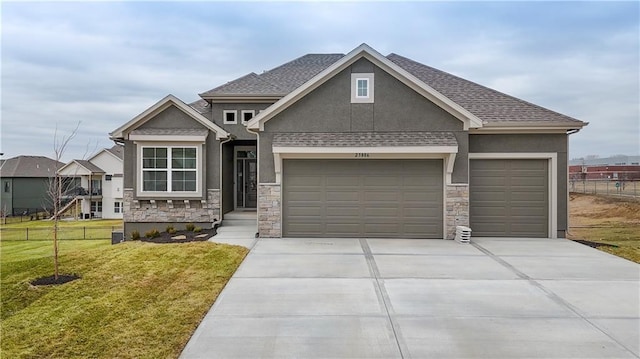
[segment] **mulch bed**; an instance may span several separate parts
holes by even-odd
[[[144,242],[157,243],[161,244],[170,243],[182,243],[202,241],[206,241],[215,235],[217,232],[215,228],[208,229],[204,229],[199,232],[188,231],[184,230],[178,231],[174,234],[170,234],[166,232],[161,232],[159,236],[154,238],[141,237],[140,240]]]
[[[589,246],[593,248],[604,247],[613,247],[617,248],[619,246],[605,243],[594,242],[585,240],[574,240],[574,241],[584,245]]]
[[[43,277],[38,278],[29,283],[34,286],[45,285],[58,285],[70,282],[81,278],[80,276],[74,274],[70,275],[59,275],[57,281],[54,275]]]

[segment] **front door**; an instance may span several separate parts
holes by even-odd
[[[236,196],[235,201],[237,209],[255,209],[257,206],[257,172],[256,147],[236,147],[235,154],[235,188]]]

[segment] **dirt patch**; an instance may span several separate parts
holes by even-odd
[[[59,285],[67,283],[81,278],[80,276],[73,274],[69,275],[59,275],[57,280],[54,275],[43,277],[38,278],[29,283],[34,286],[49,285]]]
[[[611,197],[571,193],[570,197],[569,210],[570,208],[571,227],[576,226],[611,225],[615,223],[623,223],[640,225],[640,201],[631,198],[619,197]]]
[[[200,232],[186,231],[187,230],[177,231],[172,234],[165,232],[161,232],[159,236],[154,238],[141,237],[140,240],[144,242],[158,243],[162,244],[169,243],[184,243],[200,241],[206,241],[215,235],[217,232],[215,228],[211,228],[209,229],[204,229]]]
[[[574,240],[575,242],[595,248],[604,247],[611,247],[618,248],[618,246],[616,245],[609,244],[590,241],[584,240]]]
[[[579,194],[571,193],[569,205],[570,219],[570,226],[568,234],[568,238],[581,243],[635,262],[640,264],[640,201],[626,197]]]

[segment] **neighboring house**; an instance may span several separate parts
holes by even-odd
[[[453,238],[456,225],[470,225],[474,236],[564,237],[567,229],[567,137],[587,124],[392,53],[386,57],[364,44],[347,54],[309,54],[260,74],[252,73],[199,95],[202,99],[188,106],[171,94],[111,133],[112,140],[125,145],[124,193],[125,232],[164,228],[167,223],[209,225],[233,211],[257,210],[257,227],[260,237],[354,237]]]
[[[123,164],[124,148],[120,145],[116,145],[111,148],[101,150],[87,160],[73,160],[61,168],[59,172],[61,176],[79,178],[79,187],[69,189],[68,194],[74,197],[75,201],[67,206],[78,206],[78,214],[80,218],[93,218],[118,219],[123,218]]]
[[[0,184],[1,182],[0,210],[3,214],[10,215],[17,215],[35,213],[43,210],[52,208],[52,202],[48,194],[50,179],[54,177],[57,169],[61,168],[65,164],[43,156],[18,156],[2,161],[0,168]]]

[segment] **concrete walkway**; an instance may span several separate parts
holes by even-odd
[[[257,222],[256,211],[250,212],[233,212],[225,214],[222,224],[217,230],[217,234],[208,240],[212,242],[221,243],[244,246],[250,249],[256,244]]]
[[[640,354],[640,266],[636,264],[567,240],[474,238],[472,245],[440,240],[357,239],[259,239],[241,266],[195,332],[182,354],[182,358],[638,358]]]

